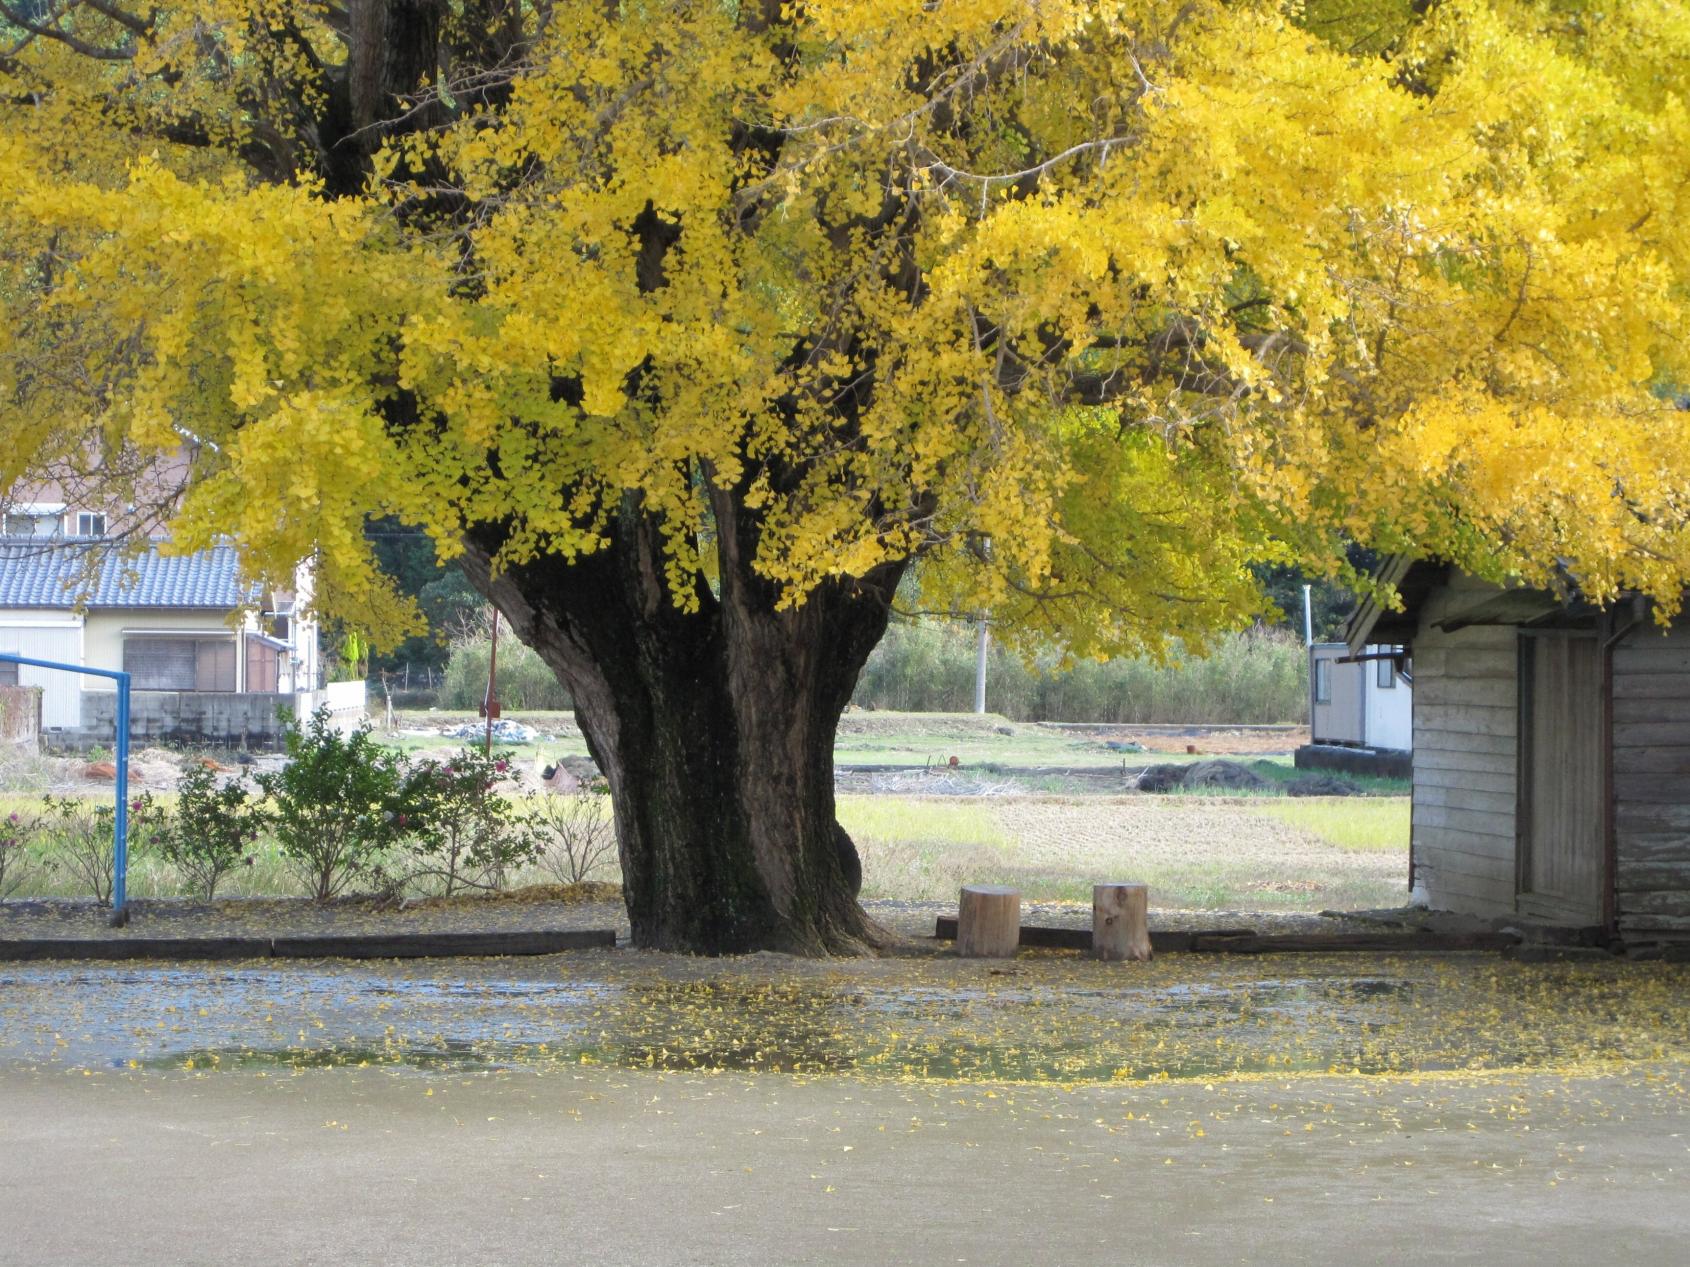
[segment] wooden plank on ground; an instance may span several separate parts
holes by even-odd
[[[319,958],[403,958],[542,955],[577,949],[615,946],[615,931],[607,929],[583,930],[539,930],[488,932],[458,932],[296,936],[273,938],[273,954],[278,957]]]
[[[1194,938],[1192,949],[1199,953],[1445,953],[1505,950],[1517,945],[1520,939],[1512,934],[1492,932],[1456,933],[1415,932],[1397,933],[1369,933],[1273,934],[1228,935],[1215,933],[1199,934]]]
[[[1410,932],[1287,934],[1262,934],[1252,929],[1220,929],[1203,931],[1151,931],[1153,952],[1240,953],[1311,953],[1380,952],[1425,953],[1503,950],[1518,944],[1519,939],[1512,934],[1484,932],[1460,934]],[[1090,929],[1022,926],[1021,946],[1090,950]],[[936,918],[935,940],[955,940],[957,922],[956,917],[940,916]]]
[[[0,960],[120,960],[143,959],[195,960],[237,960],[270,957],[271,943],[268,938],[111,936],[78,938],[0,938]]]
[[[1092,933],[1089,928],[1077,928],[1022,925],[1020,932],[1020,946],[1025,947],[1068,949],[1091,951]],[[1150,933],[1153,953],[1179,952],[1189,950],[1196,933],[1182,930],[1154,930]],[[934,936],[935,940],[956,940],[958,920],[952,916],[937,916]],[[1240,934],[1254,932],[1248,929],[1224,930]]]

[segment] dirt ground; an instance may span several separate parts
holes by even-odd
[[[443,1078],[335,1068],[288,1074],[0,1074],[0,1264],[121,1262],[146,1267],[300,1264],[706,1264],[1063,1263],[1272,1264],[1616,1262],[1652,1267],[1681,1264],[1690,1226],[1689,1118],[1681,1075],[1392,1080],[1342,1078],[1075,1089],[855,1083],[831,1079],[579,1071]]]
[[[1167,754],[1196,753],[1208,755],[1272,755],[1288,753],[1311,741],[1308,726],[1285,726],[1232,728],[1203,726],[1177,727],[1101,726],[1093,728],[1065,725],[1059,729],[1066,733],[1086,736],[1095,742],[1135,742],[1147,752]]]
[[[539,959],[416,964],[0,964],[0,1264],[115,1261],[162,1264],[799,1263],[970,1262],[1333,1263],[1681,1262],[1690,1226],[1690,968],[1622,963],[1526,965],[1480,956],[1165,957],[1141,966],[1031,953],[1011,964],[929,959],[809,961],[766,955],[723,961],[602,950]]]

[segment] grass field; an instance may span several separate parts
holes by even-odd
[[[1132,879],[1150,883],[1153,905],[1165,909],[1254,909],[1292,911],[1398,905],[1404,900],[1409,809],[1405,798],[1324,799],[1151,797],[933,797],[843,795],[838,815],[863,854],[866,897],[950,901],[964,882],[1014,884],[1028,900],[1090,901],[1090,885],[1099,880]],[[303,890],[272,842],[260,841],[250,864],[231,873],[220,891],[229,896],[293,895]],[[131,867],[130,892],[140,898],[180,893],[180,878],[161,858],[142,854]],[[75,896],[79,890],[68,871],[35,866],[13,896]],[[535,866],[513,878],[517,884],[549,882],[553,877]],[[0,800],[0,815],[30,806],[23,797]],[[591,877],[612,882],[620,878],[611,866]]]
[[[1280,794],[1184,792],[1155,796],[1128,792],[1134,772],[1148,765],[1230,755],[1276,786],[1296,776],[1288,755],[1270,750],[1290,738],[1284,732],[1195,733],[1188,754],[1184,732],[1143,736],[1163,752],[1124,752],[1109,731],[1084,731],[963,714],[906,714],[860,711],[845,716],[835,754],[840,766],[915,766],[913,773],[844,776],[838,814],[863,854],[867,898],[951,901],[963,882],[1014,884],[1028,900],[1089,900],[1094,881],[1132,878],[1150,883],[1154,905],[1164,908],[1297,910],[1397,905],[1405,898],[1409,814],[1405,783],[1357,779],[1372,796],[1292,800]],[[231,896],[293,895],[302,889],[272,842],[261,840],[220,891]],[[513,748],[520,767],[586,751],[570,713],[522,713],[512,717],[540,731],[538,741]],[[473,719],[468,714],[410,713],[398,717],[401,733],[377,732],[407,753],[447,754],[464,743],[438,730]],[[75,765],[41,758],[0,799],[0,816],[39,808],[38,794]],[[178,876],[164,860],[142,853],[131,866],[130,892],[143,898],[181,892]],[[65,866],[43,867],[36,855],[13,896],[75,896],[77,880]],[[173,796],[151,773],[172,754],[148,751],[136,758],[149,773],[143,784],[168,803]],[[555,878],[536,866],[512,878],[519,885]],[[111,788],[89,784],[81,795],[109,799]],[[612,865],[591,878],[619,880]]]

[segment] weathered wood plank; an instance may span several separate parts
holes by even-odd
[[[1517,777],[1512,771],[1505,773],[1474,770],[1416,768],[1414,779],[1416,788],[1444,790],[1460,789],[1503,794],[1512,801],[1516,793]]]
[[[1443,724],[1440,718],[1429,721],[1424,716],[1416,715],[1413,739],[1414,749],[1431,748],[1443,751],[1485,753],[1512,756],[1516,750],[1516,727],[1499,733],[1480,733],[1470,730],[1457,730]]]
[[[1624,857],[1617,859],[1616,890],[1627,891],[1690,890],[1690,852],[1678,860],[1646,860]]]
[[[1639,912],[1633,914],[1621,913],[1617,921],[1623,934],[1634,932],[1665,932],[1690,935],[1690,914],[1675,915]]]
[[[1414,651],[1415,690],[1419,690],[1424,680],[1458,676],[1465,678],[1497,678],[1512,680],[1517,676],[1517,655],[1514,648],[1454,647],[1447,644],[1423,647],[1417,642]]]
[[[1511,934],[1485,932],[1462,934],[1411,932],[1283,934],[1261,934],[1251,929],[1219,929],[1199,931],[1152,931],[1151,937],[1154,953],[1193,951],[1200,953],[1339,953],[1365,951],[1408,953],[1464,952],[1508,949],[1520,940]],[[1091,929],[1023,926],[1020,945],[1081,950],[1091,949]],[[941,915],[936,919],[934,939],[955,941],[958,919]]]
[[[1659,746],[1635,748],[1616,748],[1613,757],[1615,774],[1690,774],[1690,746]]]
[[[1422,868],[1446,877],[1465,877],[1485,885],[1488,893],[1490,885],[1505,884],[1510,895],[1514,893],[1514,856],[1494,853],[1458,853],[1454,850],[1427,850],[1415,852],[1415,869],[1417,874]]]
[[[429,957],[545,955],[569,950],[615,946],[615,931],[607,929],[555,930],[352,935],[323,935],[279,937],[272,940],[272,953],[279,957],[322,958],[425,958]]]
[[[1690,805],[1690,776],[1658,773],[1636,774],[1621,774],[1616,772],[1613,782],[1614,794],[1621,802],[1679,804]]]
[[[1673,723],[1690,728],[1690,699],[1650,697],[1616,697],[1613,702],[1613,718],[1616,723]]]
[[[1642,862],[1671,861],[1682,858],[1690,862],[1690,833],[1668,829],[1656,831],[1628,827],[1616,832],[1616,853],[1621,860],[1631,859]]]
[[[1449,831],[1441,828],[1428,828],[1416,834],[1415,851],[1418,858],[1425,860],[1447,857],[1458,864],[1462,858],[1471,858],[1490,868],[1501,862],[1512,867],[1516,849],[1515,838]]]
[[[1517,758],[1514,752],[1481,752],[1456,748],[1432,747],[1418,743],[1413,753],[1416,772],[1421,777],[1439,777],[1477,772],[1513,779],[1517,773]]]
[[[1690,729],[1681,723],[1617,723],[1614,727],[1614,741],[1616,748],[1645,747],[1665,745],[1683,745],[1690,742]]]
[[[1020,929],[1020,946],[1029,947],[1082,950],[1089,952],[1092,946],[1092,930],[1088,928],[1055,927],[1022,925]],[[1153,952],[1161,953],[1188,951],[1196,934],[1186,930],[1152,930],[1151,938]],[[958,926],[957,916],[936,916],[934,940],[955,940]],[[1224,935],[1254,935],[1254,929],[1215,930]]]
[[[1507,950],[1519,944],[1519,938],[1511,934],[1492,932],[1449,934],[1427,932],[1381,933],[1280,934],[1232,935],[1209,933],[1196,934],[1192,949],[1199,953],[1231,953],[1254,954],[1277,953],[1448,953]]]
[[[1672,802],[1654,803],[1642,800],[1621,798],[1616,801],[1616,828],[1622,834],[1668,832],[1690,833],[1690,805]]]
[[[1461,673],[1424,680],[1417,671],[1413,687],[1416,707],[1464,709],[1474,707],[1514,708],[1516,699],[1516,683],[1513,675],[1485,677]]]
[[[1655,636],[1644,642],[1628,640],[1614,649],[1613,667],[1616,677],[1655,673],[1690,673],[1690,640],[1682,636],[1666,639]]]
[[[253,959],[270,957],[271,939],[232,937],[160,937],[115,935],[107,937],[70,938],[0,938],[0,960],[106,960],[161,959],[188,961]]]
[[[1440,876],[1431,872],[1422,876],[1417,868],[1416,877],[1432,907],[1458,910],[1475,915],[1490,916],[1506,916],[1516,913],[1513,885],[1484,884],[1459,876]]]
[[[1640,673],[1615,676],[1613,686],[1615,698],[1645,698],[1650,699],[1673,698],[1690,698],[1690,673]]]
[[[1415,714],[1415,740],[1418,747],[1421,731],[1436,731],[1452,736],[1485,736],[1513,740],[1517,731],[1517,710],[1511,707],[1437,705],[1421,708],[1416,700]]]
[[[1416,780],[1413,789],[1414,806],[1437,806],[1510,816],[1515,812],[1516,797],[1511,783],[1505,790],[1495,791],[1456,784],[1442,784]]]
[[[1442,828],[1457,833],[1502,837],[1512,842],[1515,835],[1514,816],[1416,803],[1414,817],[1416,828]]]
[[[1661,916],[1665,915],[1690,917],[1690,890],[1681,889],[1677,890],[1629,891],[1618,894],[1616,900],[1618,909],[1631,916]]]

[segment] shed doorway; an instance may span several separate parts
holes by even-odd
[[[1556,630],[1521,634],[1520,642],[1521,704],[1520,797],[1518,819],[1518,909],[1524,914],[1571,924],[1596,925],[1603,921],[1605,876],[1604,811],[1606,800],[1600,647],[1594,632]]]

